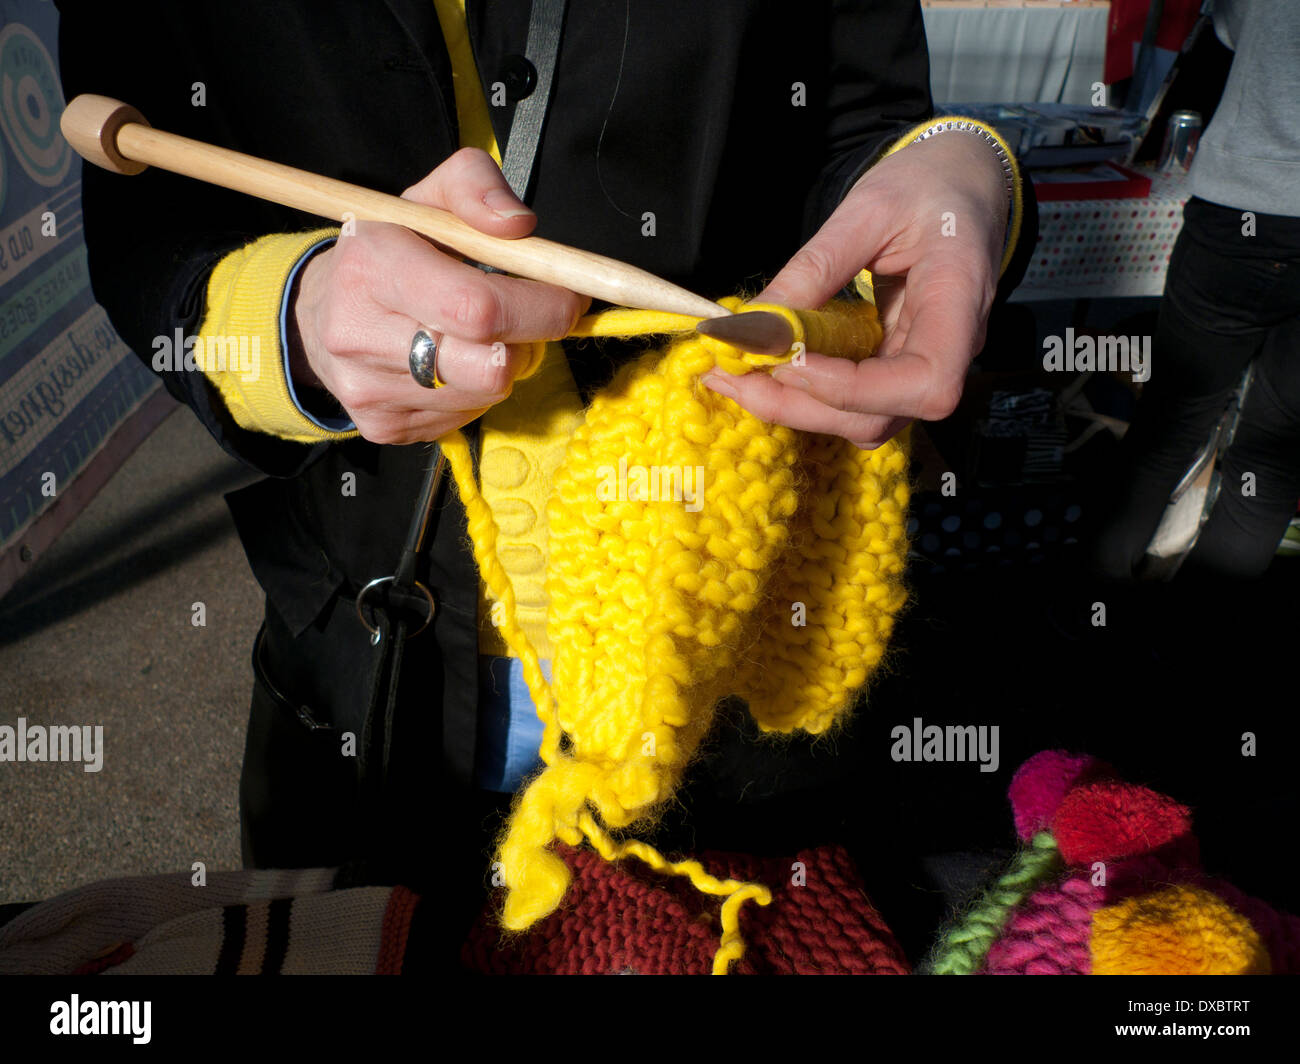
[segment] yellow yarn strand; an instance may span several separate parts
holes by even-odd
[[[687,877],[700,892],[721,897],[721,937],[712,970],[720,975],[745,953],[738,915],[746,900],[767,906],[773,897],[764,885],[713,878],[698,861],[670,862],[643,841],[616,841],[608,832],[648,821],[671,796],[726,695],[740,695],[763,731],[822,733],[843,718],[881,656],[905,594],[907,463],[905,438],[865,452],[842,440],[768,424],[698,382],[713,367],[739,375],[788,361],[799,349],[861,360],[875,352],[882,334],[873,304],[850,300],[810,312],[727,299],[728,310],[768,310],[787,317],[795,343],[784,356],[756,356],[694,331],[699,319],[621,308],[582,318],[571,335],[584,337],[677,334],[663,351],[650,351],[622,369],[588,408],[556,474],[548,505],[547,634],[553,649],[552,682],[547,684],[535,649],[518,623],[513,587],[497,555],[498,526],[475,481],[471,449],[459,431],[441,441],[467,514],[472,549],[488,592],[501,606],[501,636],[520,661],[544,729],[540,754],[545,767],[519,794],[498,850],[506,894],[501,921],[507,929],[525,930],[560,906],[572,876],[550,847],[557,839],[575,847],[585,839],[608,862],[634,856],[659,872]]]

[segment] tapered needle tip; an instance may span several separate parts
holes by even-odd
[[[707,319],[699,323],[697,331],[747,352],[766,355],[781,355],[789,350],[794,340],[794,332],[788,321],[778,314],[767,311],[751,311]]]

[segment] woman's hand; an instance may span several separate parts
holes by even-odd
[[[1009,207],[1002,168],[994,152],[980,138],[953,130],[908,146],[879,161],[860,179],[816,235],[785,266],[757,300],[804,309],[818,309],[864,268],[871,269],[885,337],[876,356],[860,362],[808,353],[805,364],[737,377],[716,370],[702,378],[709,387],[728,395],[763,420],[813,432],[839,435],[866,449],[884,443],[913,419],[940,420],[953,412],[961,396],[969,363],[984,345],[986,322],[996,288]]]
[[[324,388],[343,406],[365,439],[382,444],[406,444],[434,439],[469,422],[510,394],[514,380],[528,363],[528,351],[515,345],[564,337],[591,301],[566,289],[480,270],[399,225],[357,222],[355,232],[309,260],[301,272],[293,305],[297,335],[290,338],[290,356],[295,385]],[[481,231],[504,238],[523,238],[535,228],[537,217],[515,197],[493,159],[481,150],[465,147],[403,194],[404,198],[447,210]],[[434,390],[419,386],[409,373],[411,339],[423,327],[438,344],[437,373],[444,386]]]

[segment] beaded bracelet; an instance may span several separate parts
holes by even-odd
[[[947,131],[957,131],[966,132],[976,135],[994,150],[1002,167],[1005,185],[1009,201],[1014,203],[1014,174],[1011,160],[999,139],[982,124],[972,120],[962,119],[946,119],[934,123],[912,139],[913,143],[924,141],[939,133]]]

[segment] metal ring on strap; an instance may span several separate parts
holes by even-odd
[[[356,611],[361,622],[371,634],[373,643],[377,644],[381,637],[381,630],[367,620],[363,611],[363,602],[367,594],[378,586],[395,581],[395,576],[390,575],[373,579],[356,596]],[[423,624],[418,628],[408,634],[408,638],[414,637],[424,630],[430,623],[436,611],[435,600],[430,590],[418,580],[412,585],[423,593],[428,603],[428,613]]]

